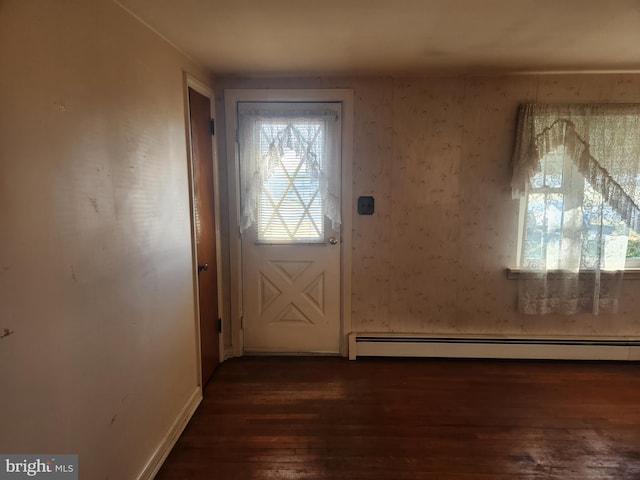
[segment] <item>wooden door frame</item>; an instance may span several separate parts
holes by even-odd
[[[184,79],[185,117],[187,140],[188,173],[190,208],[191,236],[193,289],[194,293],[194,317],[196,350],[198,358],[196,372],[198,385],[202,388],[202,375],[200,329],[199,290],[198,285],[198,260],[194,197],[195,190],[194,179],[194,159],[190,123],[189,88],[209,98],[210,102],[210,111],[211,119],[215,118],[215,98],[213,90],[205,84],[185,71]],[[214,224],[216,244],[217,284],[218,311],[217,318],[221,318],[223,309],[222,304],[222,280],[221,257],[220,217],[219,174],[215,136],[211,136],[213,159],[213,176],[212,181],[214,192]],[[224,349],[223,334],[218,334],[219,346],[219,362],[224,361]]]
[[[342,159],[342,185],[341,272],[341,307],[339,352],[343,356],[348,356],[348,335],[351,331],[351,264],[353,200],[352,195],[353,131],[354,94],[352,89],[225,89],[226,156],[228,171],[228,199],[230,233],[229,246],[230,252],[231,331],[232,347],[225,356],[242,356],[244,352],[242,316],[242,265],[239,222],[240,215],[239,198],[239,161],[237,153],[237,104],[244,101],[287,102],[342,102],[342,143],[341,147]]]

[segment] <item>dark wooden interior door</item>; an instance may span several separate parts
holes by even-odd
[[[203,387],[210,378],[219,362],[218,301],[215,219],[215,203],[213,173],[213,156],[210,123],[210,99],[189,87],[189,103],[191,138],[193,157],[194,204],[198,273],[202,378]]]

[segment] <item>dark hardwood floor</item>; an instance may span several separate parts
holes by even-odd
[[[223,363],[205,389],[205,398],[156,479],[265,479],[342,479],[543,480],[640,479],[640,363],[601,363],[415,359],[362,359],[352,362],[342,358],[310,357],[244,357]]]

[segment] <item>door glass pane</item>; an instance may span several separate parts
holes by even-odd
[[[324,241],[324,224],[322,199],[320,193],[319,172],[323,170],[326,161],[325,144],[325,122],[304,120],[285,123],[275,119],[260,122],[259,148],[259,160],[263,162],[262,169],[268,171],[259,200],[257,226],[257,241],[287,243],[293,242],[308,243]]]

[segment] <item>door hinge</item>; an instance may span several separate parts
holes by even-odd
[[[221,333],[222,333],[222,318],[218,318],[217,321],[218,332]]]
[[[215,119],[212,118],[210,121],[210,132],[213,137],[215,134]]]

